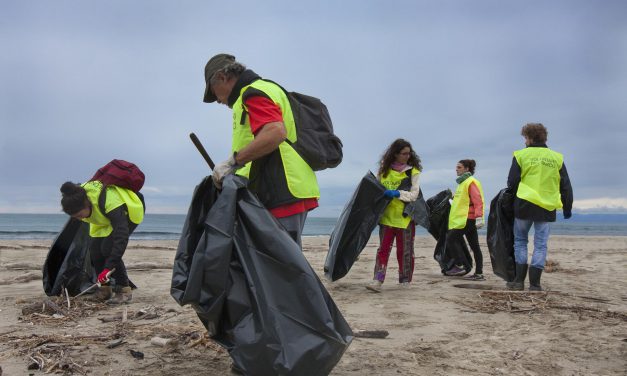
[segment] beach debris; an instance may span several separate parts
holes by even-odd
[[[381,339],[386,338],[389,334],[390,333],[386,330],[353,330],[354,337],[359,338],[374,338]]]
[[[169,348],[176,348],[179,344],[177,340],[176,339],[168,338],[164,338],[156,336],[157,337],[152,337],[150,341],[152,345]]]
[[[127,342],[125,340],[124,338],[120,338],[107,342],[106,347],[110,349],[115,348]]]
[[[22,316],[36,315],[40,315],[48,313],[52,313],[51,317],[57,318],[66,317],[73,320],[73,319],[70,315],[69,311],[62,307],[57,304],[50,299],[46,299],[41,302],[35,302],[22,307]]]
[[[67,288],[62,289],[64,290],[67,303],[67,308],[69,309],[71,308],[70,299],[70,298]]]
[[[144,353],[142,352],[131,349],[129,349],[130,354],[135,358],[140,360],[143,359],[144,359]]]
[[[160,316],[157,312],[157,308],[153,306],[149,306],[139,310],[135,315],[134,318],[137,319],[141,319],[148,320],[156,318]]]
[[[76,322],[77,318],[89,316],[96,311],[103,309],[104,304],[96,302],[91,302],[80,300],[74,301],[69,309],[65,307],[67,301],[66,297],[58,296],[35,301],[31,300],[26,301],[22,300],[24,304],[21,308],[21,315],[18,320],[34,323],[44,323],[48,322],[57,326],[59,321],[69,321]]]

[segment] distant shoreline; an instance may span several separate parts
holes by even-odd
[[[5,214],[0,214],[0,239],[51,240],[55,238],[68,221],[68,217],[63,214]],[[551,227],[551,235],[598,236],[627,236],[627,214],[591,214],[587,215],[575,215],[572,219],[566,220],[559,218]],[[176,240],[180,238],[186,215],[170,214],[155,214],[146,216],[144,221],[137,229],[130,239],[145,240]],[[337,222],[337,218],[309,216],[306,221],[303,236],[309,237],[330,236]],[[427,231],[421,227],[416,227],[416,235],[428,235]],[[487,233],[485,228],[479,231],[480,237],[485,237]],[[372,234],[378,233],[376,228]]]

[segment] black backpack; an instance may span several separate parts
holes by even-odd
[[[280,85],[272,81],[263,79],[264,81],[271,82],[280,87],[288,97],[296,126],[297,141],[294,143],[287,141],[308,164],[314,171],[318,171],[338,166],[341,162],[343,157],[342,149],[343,145],[340,139],[334,134],[332,122],[326,105],[318,98],[306,95],[296,92],[289,92]]]

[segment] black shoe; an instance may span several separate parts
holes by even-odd
[[[466,270],[462,268],[464,267],[462,266],[454,265],[453,267],[444,273],[445,275],[450,276],[460,276],[466,274]]]
[[[464,277],[465,280],[481,281],[485,281],[485,276],[484,278],[483,274],[479,274],[475,273],[475,274],[468,276]]]

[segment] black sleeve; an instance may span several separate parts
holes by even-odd
[[[563,164],[560,170],[560,191],[563,208],[563,212],[565,216],[570,217],[572,209],[573,199],[573,192],[571,184],[567,170],[565,164]]]
[[[119,263],[126,249],[130,235],[129,232],[129,224],[128,211],[126,205],[123,205],[107,213],[107,217],[110,221],[113,228],[111,235],[112,240],[111,245],[112,248],[109,256],[105,262],[105,268],[111,270]]]
[[[512,192],[515,196],[521,179],[521,170],[519,165],[515,157],[513,157],[512,162],[508,176],[507,182],[507,186]]]

